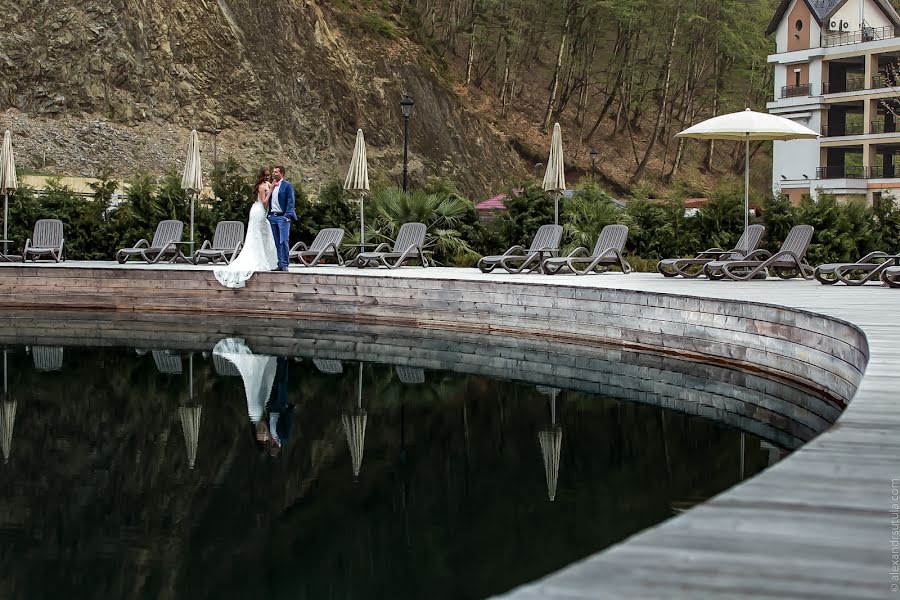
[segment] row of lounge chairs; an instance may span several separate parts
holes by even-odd
[[[891,287],[900,287],[900,255],[877,252],[873,252],[852,263],[828,263],[814,268],[807,262],[806,253],[815,229],[809,225],[797,225],[791,229],[780,249],[774,254],[757,248],[764,233],[763,225],[750,225],[733,249],[710,248],[692,258],[664,259],[658,263],[657,270],[666,277],[676,277],[695,278],[703,275],[712,280],[730,279],[738,281],[745,281],[756,278],[764,278],[771,273],[783,279],[801,278],[818,280],[821,284],[832,285],[839,282],[853,286],[879,280]]]
[[[579,275],[601,272],[617,267],[624,273],[630,273],[633,269],[624,258],[623,253],[629,229],[623,225],[609,225],[604,227],[591,252],[585,247],[577,248],[564,257],[556,256],[564,228],[558,225],[543,225],[538,229],[529,248],[514,246],[501,255],[487,256],[480,259],[476,266],[485,274],[502,268],[511,274],[537,270],[550,275],[565,272],[569,272]]]
[[[391,245],[384,242],[371,251],[359,253],[349,264],[344,260],[340,250],[345,232],[340,228],[328,228],[321,230],[309,246],[300,241],[290,249],[289,260],[303,266],[315,266],[326,261],[332,261],[337,264],[362,267],[371,266],[383,266],[395,268],[411,261],[417,261],[423,266],[429,266],[424,250],[426,227],[423,223],[405,223],[399,230],[396,242]],[[242,247],[245,232],[244,223],[237,221],[223,221],[218,223],[212,240],[207,240],[189,257],[185,257],[180,253],[179,246],[182,242],[184,223],[177,220],[165,220],[158,224],[152,240],[141,239],[132,247],[119,250],[115,259],[122,264],[135,257],[152,265],[164,259],[173,263],[181,257],[195,264],[210,263],[229,263],[238,256]]]

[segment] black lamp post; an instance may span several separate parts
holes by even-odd
[[[412,111],[414,105],[414,101],[408,95],[404,94],[401,98],[400,103],[402,114],[404,118],[404,140],[403,163],[403,190],[404,192],[408,191],[408,124]]]
[[[217,165],[217,138],[220,133],[222,133],[221,129],[214,127],[211,131],[214,139],[213,142],[213,166]]]
[[[591,179],[593,183],[595,180],[596,163],[596,159],[598,155],[597,149],[591,149],[590,151],[591,163],[592,167],[591,172]]]

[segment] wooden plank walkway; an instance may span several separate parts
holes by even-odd
[[[900,585],[897,556],[896,503],[900,503],[900,376],[900,291],[872,285],[863,288],[827,287],[814,282],[772,280],[741,283],[673,280],[650,274],[607,274],[589,277],[482,274],[473,269],[440,269],[360,270],[329,267],[309,269],[293,268],[292,272],[353,277],[430,279],[452,282],[508,282],[538,286],[554,285],[640,292],[781,306],[815,313],[852,323],[864,332],[869,346],[869,362],[853,399],[834,427],[758,476],[681,515],[550,576],[505,595],[511,600],[615,599],[636,598],[795,598],[799,599],[900,598],[895,585]],[[120,268],[106,263],[68,263],[63,267]],[[180,270],[206,270],[210,267],[178,266]],[[135,267],[126,268],[172,269],[168,266]],[[16,265],[0,265],[0,278],[5,270]],[[290,279],[292,275],[274,274],[269,276]]]

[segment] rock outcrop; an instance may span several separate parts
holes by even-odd
[[[159,171],[179,165],[190,128],[223,130],[216,140],[218,156],[233,155],[249,167],[265,161],[282,161],[312,180],[343,171],[348,163],[356,128],[365,129],[375,176],[393,180],[399,172],[402,149],[402,119],[397,102],[404,91],[417,101],[410,128],[413,177],[451,176],[475,194],[496,188],[503,176],[522,168],[519,159],[504,137],[462,103],[439,66],[420,46],[404,37],[373,34],[360,25],[363,13],[348,5],[312,0],[21,0],[3,3],[4,31],[0,39],[0,112],[0,126],[13,128],[22,166],[87,176],[107,168],[120,177],[140,168]],[[202,135],[206,156],[213,157],[213,135]]]

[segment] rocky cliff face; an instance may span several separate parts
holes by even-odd
[[[394,179],[399,174],[403,127],[397,100],[406,91],[417,101],[410,125],[412,176],[451,175],[475,194],[496,188],[501,176],[522,168],[514,151],[497,131],[465,108],[435,64],[420,47],[408,40],[370,33],[360,26],[362,13],[344,3],[301,0],[0,0],[4,17],[0,51],[0,127],[12,128],[22,167],[88,175],[106,168],[123,177],[138,168],[161,170],[179,165],[190,128],[224,130],[217,138],[217,156],[232,155],[251,168],[265,161],[285,161],[297,181],[297,171],[314,180],[346,169],[357,127],[366,131],[372,176]],[[213,135],[202,135],[207,164],[211,163]]]

